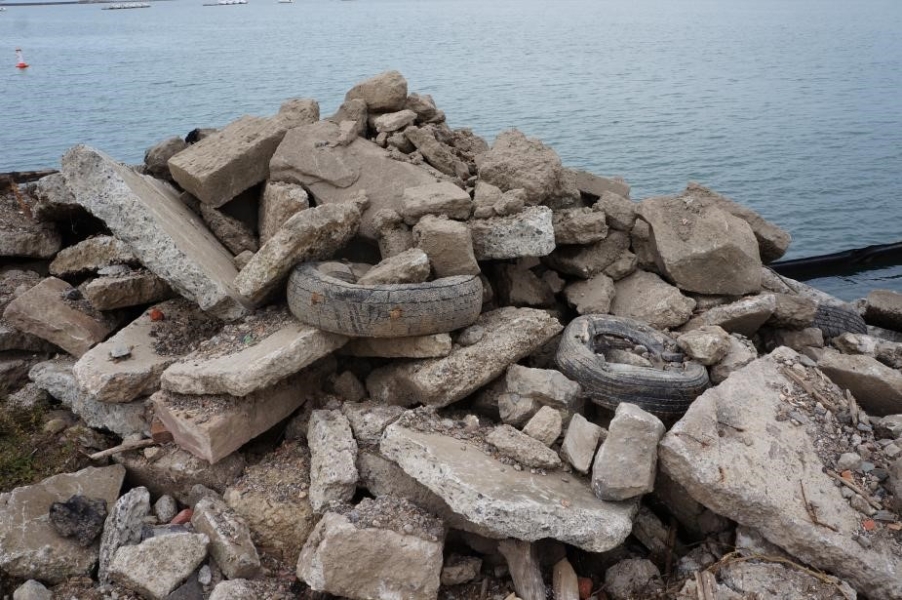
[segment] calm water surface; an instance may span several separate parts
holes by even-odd
[[[243,114],[272,114],[287,97],[306,96],[319,99],[323,114],[331,114],[354,82],[392,67],[405,73],[412,91],[431,93],[454,127],[468,126],[491,141],[499,131],[513,126],[552,145],[568,165],[628,178],[635,198],[680,191],[688,180],[698,180],[748,205],[794,233],[789,258],[902,240],[902,2],[895,0],[729,0],[609,1],[298,0],[293,4],[254,0],[244,6],[201,7],[202,0],[175,0],[139,10],[101,11],[100,6],[10,7],[0,18],[0,171],[54,166],[67,147],[84,141],[124,161],[140,162],[145,148],[163,138],[202,126],[220,126]],[[902,291],[902,266],[845,278],[818,279],[817,286],[851,300],[878,286]],[[22,74],[13,68],[15,47],[24,47],[31,68]]]

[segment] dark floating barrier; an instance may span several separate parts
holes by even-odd
[[[876,245],[829,254],[799,259],[778,261],[767,265],[779,274],[796,279],[803,280],[827,276],[834,276],[851,275],[861,272],[902,264],[902,241],[895,243]]]

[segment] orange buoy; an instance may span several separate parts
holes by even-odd
[[[24,60],[21,49],[17,48],[16,50],[17,62],[16,67],[20,69],[25,69],[29,67],[29,66]]]

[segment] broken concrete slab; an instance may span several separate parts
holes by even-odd
[[[434,183],[436,178],[420,167],[391,159],[385,150],[363,138],[355,138],[349,145],[339,145],[340,127],[326,120],[313,125],[301,127],[289,131],[270,162],[271,180],[301,184],[313,195],[317,206],[348,202],[364,189],[371,206],[363,215],[360,232],[366,238],[376,241],[377,235],[373,215],[382,208],[399,209],[404,189]]]
[[[242,454],[235,452],[213,465],[193,455],[173,444],[168,444],[160,447],[158,452],[150,458],[140,451],[130,451],[114,455],[113,460],[126,467],[129,484],[144,486],[156,497],[166,494],[172,495],[184,504],[188,503],[190,490],[195,485],[199,484],[221,493],[240,475],[245,467],[245,461]]]
[[[677,327],[688,321],[696,304],[695,300],[682,295],[679,289],[665,282],[657,275],[643,271],[637,271],[631,275],[615,283],[615,294],[610,310],[611,314],[618,316],[632,318],[649,323],[653,327],[660,329]]]
[[[98,310],[107,311],[159,302],[175,295],[171,288],[164,280],[147,270],[141,270],[117,276],[105,276],[94,279],[86,283],[83,287],[84,295],[94,308]]]
[[[388,112],[402,110],[407,102],[407,82],[401,73],[395,70],[381,73],[359,83],[346,93],[345,102],[357,99],[363,100],[368,110],[374,112]]]
[[[418,248],[427,255],[437,278],[459,275],[475,275],[481,272],[474,253],[474,246],[471,233],[466,224],[444,218],[435,217],[430,215],[421,219],[413,229],[413,236]]]
[[[11,351],[20,351],[40,353],[48,353],[59,352],[59,348],[53,344],[39,337],[20,331],[6,322],[0,316],[0,352]]]
[[[222,318],[236,318],[246,311],[232,284],[237,273],[230,254],[183,203],[170,185],[147,176],[141,176],[102,153],[86,146],[75,146],[63,156],[63,171],[79,203],[104,222],[118,238],[128,244],[141,262],[183,296],[198,303],[202,309]]]
[[[347,340],[345,336],[321,331],[299,322],[284,309],[256,314],[227,326],[216,339],[204,343],[195,351],[167,368],[162,374],[162,389],[181,394],[225,394],[242,397],[272,385],[298,372],[343,346]],[[237,334],[243,342],[236,346],[231,340]]]
[[[817,310],[817,302],[804,296],[779,293],[774,293],[776,303],[774,311],[766,324],[772,327],[791,329],[804,329],[812,326]]]
[[[171,433],[179,446],[213,464],[226,457],[243,445],[287,417],[319,389],[325,369],[325,363],[318,363],[292,377],[285,379],[270,387],[261,389],[242,397],[226,395],[186,395],[165,391],[158,392],[151,397],[157,416]]]
[[[622,402],[617,407],[614,418],[610,424],[606,438],[596,456],[592,472],[592,487],[596,494],[604,500],[615,501],[624,501],[653,491],[657,464],[657,444],[665,432],[665,427],[659,419],[633,404]]]
[[[687,489],[693,497],[715,512],[760,532],[765,538],[811,566],[834,574],[847,580],[861,592],[873,597],[902,598],[902,586],[898,574],[902,568],[902,559],[879,538],[871,538],[872,543],[867,549],[854,540],[861,530],[861,515],[852,508],[826,473],[813,439],[805,428],[777,418],[779,412],[789,406],[782,396],[782,389],[792,389],[793,383],[781,371],[785,361],[795,362],[798,356],[789,349],[779,349],[734,373],[720,385],[707,391],[693,403],[686,414],[665,436],[659,447],[659,461],[664,472]],[[791,478],[774,478],[773,473],[792,473]]]
[[[704,326],[698,329],[680,335],[677,339],[678,346],[691,358],[700,362],[704,365],[710,366],[721,361],[731,349],[730,336],[726,331],[717,326]]]
[[[289,218],[297,213],[310,207],[308,194],[302,186],[296,184],[281,182],[268,181],[264,188],[260,201],[258,220],[260,239],[260,244],[265,244]]]
[[[199,310],[183,298],[162,303],[151,308],[108,340],[94,347],[78,360],[72,370],[79,392],[96,401],[114,403],[125,403],[159,390],[161,373],[180,357],[161,354],[155,350],[153,333],[156,329],[150,313],[155,310],[161,312],[169,318],[174,318],[176,314],[184,314],[189,319]],[[112,358],[111,352],[120,347],[128,349],[129,356],[119,359]]]
[[[450,335],[446,333],[417,336],[402,338],[361,338],[353,339],[338,352],[341,354],[360,357],[402,358],[431,358],[448,356],[452,350],[452,341]]]
[[[400,111],[384,113],[373,118],[373,126],[378,133],[393,133],[406,127],[413,124],[417,118],[417,114],[411,110],[405,109]]]
[[[339,410],[314,410],[311,416],[307,434],[308,444],[311,455],[310,480],[310,503],[314,510],[319,513],[351,501],[355,492],[358,475],[356,467],[357,447],[348,419]]]
[[[724,358],[718,363],[710,368],[709,372],[712,383],[716,385],[723,381],[733,372],[740,369],[754,360],[759,357],[757,350],[750,340],[738,334],[733,334],[728,341],[730,346]]]
[[[0,257],[47,258],[51,258],[61,249],[61,238],[54,224],[36,221],[29,213],[24,212],[17,196],[21,195],[17,188],[16,192],[0,193]],[[21,202],[25,202],[23,195]]]
[[[609,178],[596,175],[587,171],[571,169],[565,169],[570,177],[572,177],[578,190],[582,193],[597,198],[602,197],[606,192],[616,194],[628,200],[630,193],[630,186],[621,177],[615,177]]]
[[[60,277],[88,272],[96,272],[99,268],[115,265],[136,265],[140,262],[128,245],[115,237],[109,236],[96,236],[61,250],[50,264],[49,270],[52,275]]]
[[[847,355],[828,349],[818,363],[818,367],[835,383],[841,387],[849,390],[867,413],[880,416],[902,413],[902,372],[884,365],[874,358],[864,355]]]
[[[85,209],[78,204],[74,196],[68,187],[65,178],[62,173],[57,172],[46,176],[37,181],[32,192],[34,202],[30,205],[34,216],[38,221],[62,221],[87,216]]]
[[[469,177],[470,173],[469,167],[456,154],[451,147],[439,141],[435,128],[431,126],[410,127],[403,132],[404,138],[423,155],[426,161],[438,171],[450,177],[455,177],[463,181]]]
[[[382,454],[394,461],[408,474],[443,499],[457,513],[500,536],[532,541],[543,538],[557,539],[592,552],[603,552],[619,545],[629,534],[636,508],[634,503],[607,503],[598,499],[585,484],[575,478],[561,478],[558,474],[541,475],[511,469],[466,442],[441,434],[416,431],[395,423],[387,428],[380,446]]]
[[[438,595],[443,559],[443,533],[441,523],[426,512],[409,503],[383,497],[377,500],[365,499],[351,514],[326,513],[309,538],[298,560],[296,575],[314,590],[351,598],[395,598],[407,600],[435,600]],[[439,537],[422,526],[391,527],[391,523],[415,520],[428,522],[427,528],[439,530]],[[367,518],[360,520],[361,512]]]
[[[218,207],[228,202],[244,191],[269,177],[269,162],[283,138],[288,128],[283,120],[277,117],[266,118],[251,116],[244,116],[228,125],[216,133],[190,146],[169,159],[168,164],[173,179],[185,190],[212,207]]]
[[[537,139],[529,138],[515,128],[499,134],[490,150],[478,158],[477,162],[480,179],[497,187],[504,191],[515,189],[525,189],[529,205],[538,205],[551,198],[569,198],[576,201],[579,195],[577,187],[567,176],[557,153]]]
[[[562,246],[550,254],[543,262],[551,268],[559,272],[587,279],[601,273],[615,262],[628,250],[630,243],[630,236],[623,232],[614,230],[609,232],[606,238],[596,243],[584,246]]]
[[[610,191],[604,191],[596,203],[595,207],[604,212],[608,224],[611,228],[626,232],[630,232],[634,225],[637,217],[636,204],[628,199],[628,195],[626,196]]]
[[[372,398],[391,404],[408,405],[415,402],[444,407],[463,398],[502,374],[507,367],[539,348],[563,329],[559,322],[545,312],[536,309],[507,307],[482,314],[473,327],[480,327],[486,333],[479,341],[469,346],[456,348],[448,357],[416,361],[405,364],[393,365],[374,370],[367,380],[367,388]]]
[[[191,523],[196,531],[207,536],[209,540],[209,552],[225,576],[230,579],[243,578],[253,578],[261,573],[261,563],[247,525],[236,512],[231,509],[223,500],[213,495],[200,500],[194,507]]]
[[[687,198],[658,197],[645,200],[638,205],[639,216],[648,223],[657,264],[661,271],[682,290],[711,295],[740,295],[758,292],[761,288],[761,263],[757,241],[751,227],[743,220],[713,206],[706,207]]]
[[[110,576],[113,581],[152,600],[163,600],[191,575],[206,557],[209,541],[206,535],[189,533],[176,533],[150,538],[136,545],[123,546],[117,552],[110,566]]]
[[[143,434],[149,430],[149,424],[145,399],[140,398],[131,402],[116,404],[101,402],[79,392],[73,372],[75,360],[67,357],[38,363],[29,372],[29,377],[39,388],[44,390],[67,406],[90,427],[98,429],[106,429],[122,437],[134,434]]]
[[[415,224],[425,215],[445,216],[452,219],[461,220],[468,219],[472,210],[472,201],[468,193],[456,185],[447,181],[407,188],[404,190],[401,203],[398,211],[406,223],[411,226]]]
[[[118,465],[99,468],[90,467],[74,473],[66,473],[54,476],[34,485],[19,487],[8,493],[0,494],[0,567],[6,575],[19,578],[35,578],[55,585],[73,576],[89,575],[98,559],[99,542],[83,548],[75,539],[61,538],[46,517],[53,502],[64,502],[74,495],[80,494],[105,500],[110,507],[116,502],[125,474],[125,469]]]
[[[310,458],[308,450],[301,444],[286,442],[256,464],[248,467],[239,479],[224,492],[223,500],[247,523],[256,546],[265,552],[274,553],[287,560],[293,560],[299,555],[304,544],[315,524],[314,514],[309,498],[310,470]]]
[[[588,473],[600,441],[602,440],[605,430],[595,424],[588,421],[579,413],[575,413],[570,420],[561,448],[561,457],[569,463],[575,469],[581,473]]]
[[[517,214],[503,217],[499,216],[483,219],[476,219],[469,222],[475,256],[477,260],[506,259],[525,257],[541,257],[550,254],[555,248],[554,232],[551,209],[542,205],[528,208]]]
[[[302,211],[289,218],[275,234],[254,255],[248,263],[235,277],[234,284],[239,293],[258,305],[285,279],[292,268],[299,262],[328,258],[349,241],[357,232],[360,222],[362,206],[354,202],[345,204],[328,205]]]
[[[403,407],[378,404],[371,402],[362,402],[360,403],[346,403],[342,405],[341,412],[347,417],[355,438],[359,444],[378,444],[385,428],[400,417],[404,411]]]
[[[17,329],[44,339],[62,348],[74,356],[79,357],[105,338],[113,330],[115,322],[110,318],[98,312],[86,302],[78,300],[79,294],[67,283],[59,279],[49,277],[8,304],[3,314],[4,320]]]

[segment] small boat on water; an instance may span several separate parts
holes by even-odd
[[[294,0],[277,0],[277,3],[284,4],[294,3]]]
[[[0,12],[2,12],[6,11],[6,8],[4,7],[0,7]]]
[[[151,6],[149,3],[135,2],[124,2],[122,3],[116,3],[106,7],[102,8],[102,10],[120,10],[127,9],[148,8]]]
[[[202,6],[226,6],[248,4],[247,0],[219,0],[214,3],[206,3]]]

